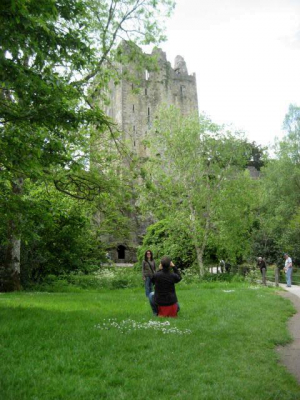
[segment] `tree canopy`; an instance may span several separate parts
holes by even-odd
[[[20,241],[24,217],[24,186],[27,180],[53,183],[58,190],[75,198],[91,200],[103,193],[109,193],[117,175],[99,167],[107,161],[98,162],[98,170],[90,168],[90,143],[91,127],[97,134],[99,143],[105,131],[113,134],[112,123],[101,109],[101,101],[91,102],[92,80],[97,76],[97,88],[104,92],[107,84],[113,75],[111,64],[122,57],[116,48],[121,39],[149,44],[156,44],[163,39],[162,15],[167,15],[173,10],[173,2],[169,0],[101,0],[97,1],[83,0],[29,0],[4,0],[0,6],[1,39],[0,44],[0,175],[2,222],[7,228],[4,267],[0,269],[1,290],[19,289],[20,259]]]
[[[148,143],[151,153],[147,166],[149,179],[146,184],[147,190],[145,197],[146,204],[157,218],[168,218],[176,228],[186,232],[195,250],[200,274],[204,275],[204,255],[209,245],[215,247],[217,254],[235,261],[238,256],[247,254],[249,250],[249,230],[253,221],[252,213],[254,208],[255,201],[253,181],[245,170],[248,157],[244,156],[249,149],[242,137],[219,126],[203,115],[185,117],[174,107],[162,109],[157,119],[153,131],[149,137]]]

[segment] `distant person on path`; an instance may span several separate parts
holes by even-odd
[[[287,287],[291,287],[292,273],[292,260],[286,252],[284,255],[285,261],[284,272],[286,273],[286,277]]]
[[[149,294],[153,291],[153,285],[151,280],[153,277],[156,271],[156,267],[155,262],[153,258],[153,254],[151,250],[147,250],[145,253],[144,259],[142,263],[142,274],[145,285],[145,293],[147,298],[149,298]]]
[[[266,272],[267,270],[266,263],[262,257],[258,257],[257,265],[260,269],[260,270],[262,277],[262,284],[265,285],[266,285]]]
[[[182,277],[178,269],[174,264],[169,256],[164,256],[161,260],[159,271],[155,273],[152,279],[152,283],[154,283],[155,287],[155,292],[152,292],[149,297],[150,304],[154,315],[169,317],[176,317],[179,310],[179,306],[176,294],[175,288],[175,284],[181,281]]]
[[[224,273],[225,271],[225,262],[222,258],[222,260],[220,260],[219,264],[221,271],[221,273]]]
[[[226,273],[230,273],[231,268],[231,264],[229,262],[225,262],[225,269]]]
[[[112,264],[113,263],[111,258],[111,254],[110,256],[109,252],[107,252],[106,255],[107,262],[108,264]]]

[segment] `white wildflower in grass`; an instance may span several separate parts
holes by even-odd
[[[150,320],[146,322],[140,322],[130,319],[123,320],[119,322],[116,321],[116,319],[110,319],[95,326],[95,328],[101,330],[116,329],[123,333],[128,333],[132,331],[152,329],[153,330],[162,332],[164,334],[174,334],[178,335],[191,334],[191,330],[187,329],[181,330],[176,327],[172,327],[170,321],[165,321],[163,322],[154,320]]]
[[[115,271],[111,269],[106,268],[105,270],[104,268],[102,269],[98,272],[95,274],[96,278],[100,279],[105,278],[114,278],[115,276]]]
[[[235,290],[223,290],[223,292],[228,293],[235,292]]]

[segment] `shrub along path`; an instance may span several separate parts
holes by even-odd
[[[294,374],[300,384],[300,286],[293,286],[290,288],[286,288],[283,284],[279,285],[284,288],[286,291],[278,293],[283,297],[291,300],[297,312],[293,317],[289,320],[288,325],[290,332],[293,338],[293,342],[285,346],[279,346],[278,351],[281,356],[283,362],[290,372]]]

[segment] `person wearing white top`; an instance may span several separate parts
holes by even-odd
[[[284,270],[286,274],[286,277],[287,287],[291,287],[292,273],[292,260],[286,252],[284,255],[285,261],[285,265]]]

